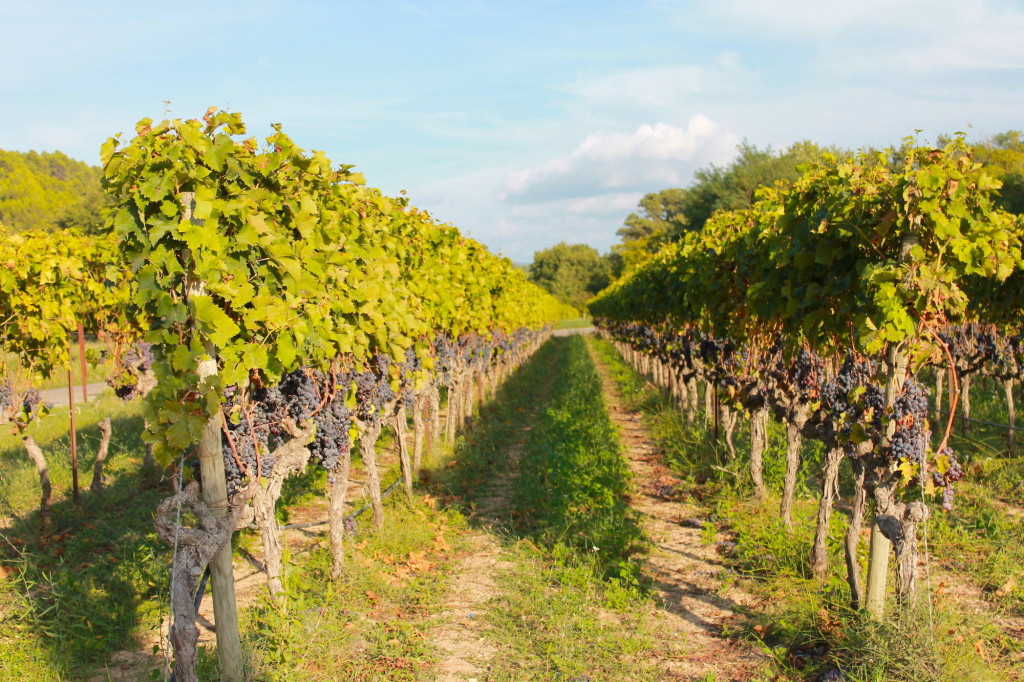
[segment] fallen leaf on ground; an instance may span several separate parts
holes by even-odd
[[[995,596],[1001,598],[1008,596],[1016,589],[1016,576],[1010,576],[1010,578],[1001,586],[995,591]]]

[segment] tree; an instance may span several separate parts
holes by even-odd
[[[1024,133],[1017,130],[1011,130],[1004,133],[999,133],[975,145],[975,158],[983,164],[989,172],[1002,181],[1003,185],[995,202],[998,207],[1017,215],[1024,213]]]
[[[755,203],[759,188],[772,186],[779,182],[790,183],[798,178],[803,164],[828,152],[841,157],[847,154],[835,148],[826,149],[808,141],[799,142],[778,153],[768,147],[762,150],[745,141],[738,146],[738,157],[726,166],[711,165],[694,172],[695,181],[689,188],[672,188],[645,195],[639,203],[640,213],[630,213],[617,233],[622,239],[622,243],[614,246],[612,252],[616,260],[611,272],[616,277],[633,270],[635,266],[660,249],[665,243],[678,241],[688,232],[700,231],[716,211],[748,209]]]
[[[563,301],[579,309],[583,309],[583,304],[593,295],[605,287],[609,281],[607,264],[595,249],[585,244],[569,244],[562,242],[552,247],[534,253],[534,263],[530,266],[529,279]]]
[[[46,153],[30,152],[26,153],[0,150],[0,219],[11,231],[20,232],[37,229],[51,231],[76,227],[89,233],[102,223],[100,212],[104,201],[100,184],[101,170],[72,159],[60,152]]]

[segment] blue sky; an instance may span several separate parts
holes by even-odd
[[[131,133],[138,118],[162,118],[167,99],[172,117],[199,117],[210,104],[242,113],[251,134],[264,136],[275,121],[304,148],[324,150],[335,163],[355,164],[371,184],[392,195],[405,188],[414,203],[521,263],[557,241],[585,242],[603,251],[616,241],[616,231],[644,193],[689,183],[696,168],[730,161],[740,140],[780,148],[800,139],[852,147],[892,144],[919,128],[925,138],[969,128],[972,139],[1024,126],[1024,3],[974,0],[747,0],[623,2],[561,2],[265,1],[148,3],[0,0],[0,149],[55,150],[98,165],[100,143],[117,132]]]

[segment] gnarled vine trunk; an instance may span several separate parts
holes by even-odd
[[[93,494],[99,494],[103,486],[103,469],[107,458],[112,431],[111,422],[109,416],[97,424],[101,433],[101,440],[94,466],[93,477],[90,486],[90,492]]]
[[[170,638],[174,651],[174,674],[178,682],[197,682],[196,665],[198,660],[197,647],[199,632],[195,624],[193,597],[205,568],[216,554],[228,543],[234,530],[247,524],[251,511],[244,503],[247,492],[233,499],[228,515],[216,517],[201,499],[199,485],[193,481],[182,490],[161,502],[155,515],[155,524],[160,537],[173,548],[176,544],[176,557],[171,569],[170,603],[173,622],[170,633]],[[181,526],[176,520],[179,505],[191,510],[200,525],[196,528]]]
[[[328,510],[329,524],[329,537],[332,556],[332,579],[336,580],[343,574],[345,558],[344,552],[345,524],[345,509],[351,466],[351,447],[343,452],[334,468],[328,473],[329,491],[329,506]]]
[[[31,435],[27,435],[23,437],[23,444],[29,456],[37,467],[40,478],[41,486],[40,517],[41,521],[45,524],[49,521],[50,505],[52,490],[47,464],[43,453]]]
[[[818,508],[815,533],[810,556],[810,565],[813,573],[820,580],[826,576],[828,567],[827,542],[834,500],[838,498],[838,484],[839,470],[844,454],[842,448],[829,448],[826,454],[822,475],[822,490]]]
[[[854,493],[851,518],[846,532],[844,546],[847,571],[847,581],[850,587],[851,595],[851,609],[858,612],[864,605],[864,594],[860,579],[860,564],[858,556],[858,551],[860,540],[860,534],[866,509],[867,500],[865,484],[866,468],[859,458],[852,461],[854,477]]]
[[[359,437],[360,453],[367,475],[367,487],[370,498],[374,525],[378,529],[383,528],[383,509],[381,488],[376,459],[376,443],[380,436],[382,426],[380,420],[376,418],[360,424],[360,433]]]
[[[1012,377],[1003,380],[1004,393],[1007,405],[1008,413],[1008,423],[1009,427],[1007,435],[1007,442],[1008,454],[1013,457],[1016,453],[1016,444],[1015,423],[1016,417],[1015,410],[1014,391],[1015,381]]]
[[[767,493],[763,478],[763,455],[767,447],[767,433],[769,414],[769,409],[766,405],[754,410],[751,415],[750,422],[750,470],[755,498],[762,501],[767,497]]]
[[[264,562],[268,585],[271,595],[275,596],[283,591],[281,576],[283,561],[283,549],[280,532],[275,513],[276,504],[281,494],[284,481],[290,475],[304,470],[311,455],[307,446],[313,435],[316,426],[310,422],[300,429],[290,418],[284,418],[281,424],[283,431],[291,438],[273,451],[274,466],[262,481],[253,480],[252,504],[255,522],[260,531],[264,554]]]
[[[413,445],[412,468],[414,478],[418,477],[420,472],[424,447],[425,430],[424,413],[426,406],[426,392],[425,389],[415,394],[413,410]]]
[[[407,439],[407,417],[404,402],[399,397],[399,405],[391,419],[392,424],[395,434],[396,444],[401,474],[406,492],[410,496],[412,495],[413,477],[413,471]]]
[[[792,507],[800,461],[800,449],[802,442],[802,430],[809,416],[809,405],[801,403],[791,410],[787,424],[786,470],[781,508],[781,516],[786,527],[791,530],[793,529],[792,516]]]

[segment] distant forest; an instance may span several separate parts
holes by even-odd
[[[102,170],[71,158],[60,152],[20,152],[0,150],[0,224],[11,231],[18,232],[34,229],[57,230],[75,227],[88,231],[96,228],[102,219],[100,210],[104,200],[100,182]]]

